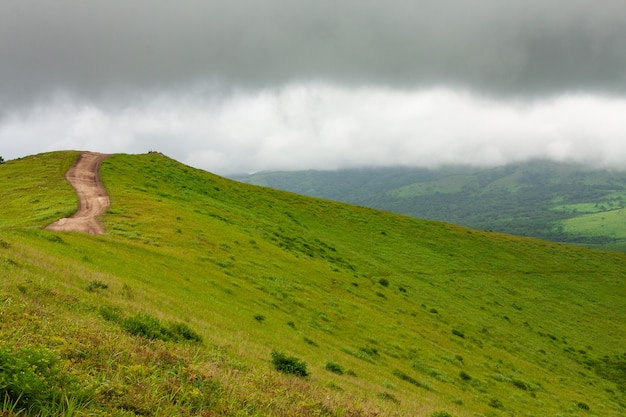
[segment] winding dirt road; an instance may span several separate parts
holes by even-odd
[[[72,217],[68,218],[63,218],[54,223],[46,227],[46,230],[79,232],[97,235],[105,233],[103,225],[98,221],[97,217],[106,211],[110,205],[110,201],[99,175],[99,168],[102,161],[111,155],[91,152],[85,152],[80,155],[77,161],[71,169],[66,173],[65,177],[75,190],[79,200],[78,209]]]

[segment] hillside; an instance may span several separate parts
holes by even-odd
[[[538,160],[488,169],[460,166],[435,169],[407,168],[354,169],[334,171],[269,172],[232,177],[243,182],[395,212],[416,217],[443,221],[478,229],[495,231],[605,249],[626,251],[626,225],[624,221],[626,196],[626,172],[594,169],[577,165]]]
[[[77,197],[62,177],[79,155],[75,152],[56,152],[10,161],[0,166],[0,389],[4,391],[3,415],[11,415],[10,410],[33,415],[118,416],[224,415],[237,416],[623,416],[626,412],[626,255],[591,250],[527,238],[475,230],[243,184],[183,165],[162,155],[115,155],[102,162],[100,173],[112,203],[102,220],[107,232],[101,236],[46,231],[45,226],[74,212]],[[279,373],[271,363],[277,352],[306,363],[307,377]]]

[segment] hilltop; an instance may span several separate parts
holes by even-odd
[[[113,155],[102,162],[99,174],[112,203],[102,218],[105,235],[45,231],[46,226],[75,212],[77,197],[63,176],[79,156],[79,152],[53,152],[5,162],[0,168],[0,380],[5,394],[3,412],[31,409],[31,415],[75,415],[130,416],[135,415],[430,416],[622,416],[626,411],[626,255],[477,230],[244,184],[183,165],[161,154]],[[275,357],[294,358],[306,366],[306,378],[278,372],[271,362]]]
[[[626,198],[626,171],[591,168],[583,165],[534,160],[491,168],[463,166],[449,166],[433,169],[404,167],[349,169],[330,171],[261,172],[256,174],[232,176],[239,181],[395,212],[416,217],[443,221],[473,228],[531,237],[604,249],[626,251],[626,227],[624,221]]]

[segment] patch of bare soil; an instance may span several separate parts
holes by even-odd
[[[79,232],[97,235],[105,233],[103,225],[99,222],[98,217],[106,211],[110,205],[110,201],[105,189],[100,179],[99,170],[100,165],[103,160],[111,155],[91,152],[84,152],[79,158],[73,167],[67,172],[65,177],[75,190],[79,200],[77,212],[69,218],[63,218],[52,224],[46,227],[46,230]]]

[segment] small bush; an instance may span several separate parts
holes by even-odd
[[[494,398],[489,401],[488,405],[493,408],[499,409],[503,409],[504,407],[503,403],[498,399],[496,398]]]
[[[473,378],[470,375],[463,371],[461,371],[459,375],[462,380],[467,381],[469,381]]]
[[[93,280],[86,286],[86,290],[92,292],[101,289],[108,289],[108,285],[105,283],[101,281],[97,280]]]
[[[134,316],[124,318],[118,308],[104,305],[99,308],[100,315],[106,320],[116,323],[121,326],[123,330],[135,336],[145,337],[147,339],[179,342],[180,341],[188,341],[202,343],[202,337],[186,324],[179,322],[172,322],[164,324],[159,320],[147,314],[139,313]]]
[[[325,366],[325,369],[329,371],[337,374],[342,375],[344,372],[343,368],[339,364],[329,361],[328,361]]]
[[[164,327],[158,319],[143,313],[139,313],[134,316],[124,319],[121,324],[123,329],[133,335],[143,337],[150,339],[170,340],[170,334],[167,328]]]
[[[265,320],[265,316],[260,314],[256,314],[255,316],[254,314],[254,319],[259,322],[263,322]]]
[[[417,380],[409,375],[399,370],[394,370],[393,373],[394,375],[402,380],[407,382],[418,387],[430,390],[431,388],[430,386]]]
[[[157,339],[165,341],[185,341],[202,342],[202,338],[184,323],[171,323],[167,326],[163,325],[159,320],[146,314],[138,313],[137,315],[124,319],[122,323],[122,328],[132,334],[150,339]]]
[[[60,360],[51,352],[42,348],[23,348],[17,351],[13,351],[4,347],[0,351],[0,392],[4,394],[4,404],[11,404],[12,409],[26,411],[28,415],[38,415],[51,408],[64,409],[64,398],[67,403],[80,404],[88,401],[90,394],[84,389],[77,380],[63,371],[60,365]]]
[[[378,395],[379,398],[384,400],[392,402],[396,404],[399,404],[400,402],[394,395],[386,392],[383,392]]]
[[[511,381],[512,384],[519,389],[523,390],[525,391],[529,389],[527,384],[523,381],[514,379],[514,380]]]
[[[175,323],[171,323],[169,327],[170,332],[174,336],[174,340],[184,340],[188,341],[202,343],[202,337],[188,326],[187,324],[179,322]]]
[[[589,405],[583,402],[579,402],[577,405],[577,407],[581,409],[586,411],[590,410],[590,409]]]
[[[99,314],[107,321],[115,322],[116,323],[120,323],[122,319],[121,315],[120,310],[114,307],[106,305],[104,305],[99,308]]]
[[[465,338],[465,336],[463,332],[456,329],[453,329],[452,332],[452,334],[461,338]]]
[[[389,285],[389,281],[387,279],[383,278],[382,277],[379,281],[379,284],[384,287],[388,287]]]
[[[280,372],[287,374],[305,377],[309,375],[307,368],[306,363],[295,357],[286,356],[285,354],[276,351],[272,351],[271,354],[272,359],[272,363],[275,369]]]

